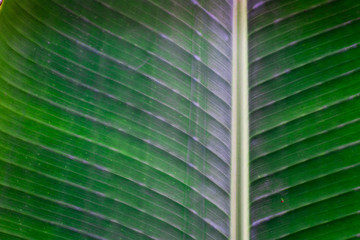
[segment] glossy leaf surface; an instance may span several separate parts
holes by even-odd
[[[250,92],[250,167],[251,234],[253,239],[350,239],[360,233],[360,191],[360,163],[359,159],[360,147],[360,73],[360,49],[358,45],[360,41],[360,2],[356,0],[310,0],[279,0],[267,1],[251,0],[249,6],[249,62]]]
[[[0,239],[11,239],[228,239],[229,233],[231,87],[231,0],[190,1],[186,0],[107,0],[103,1],[59,0],[4,0],[0,13]]]

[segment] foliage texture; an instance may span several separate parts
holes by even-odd
[[[251,239],[350,239],[360,233],[360,160],[360,120],[360,49],[358,45],[360,41],[360,0],[250,0],[249,9],[249,54],[250,100],[250,163]]]
[[[231,99],[231,26],[232,2],[228,0],[88,0],[4,0],[0,11],[0,239],[132,239],[227,239],[229,235],[230,149]]]

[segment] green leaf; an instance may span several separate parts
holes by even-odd
[[[89,0],[0,0],[0,163],[0,239],[165,239],[284,239],[354,239],[359,237],[360,221],[360,70],[360,2],[356,0]]]
[[[360,73],[359,45],[360,39],[360,2],[355,0],[338,1],[316,0],[292,1],[288,0],[262,1],[252,0],[249,4],[249,54],[250,102],[250,168],[251,234],[253,239],[349,239],[359,234],[360,224],[360,191],[359,139],[360,133]]]
[[[0,239],[227,239],[229,235],[231,88],[231,24],[232,2],[228,0],[199,1],[131,0],[82,1],[78,0],[5,0],[0,10],[0,155]]]

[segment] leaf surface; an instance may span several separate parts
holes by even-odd
[[[250,107],[250,168],[251,234],[253,239],[349,239],[359,234],[360,224],[359,214],[360,206],[359,194],[360,178],[359,152],[360,120],[360,76],[359,72],[360,12],[360,2],[353,0],[342,1],[336,0],[299,1],[287,0],[259,1],[253,0],[249,4],[249,49]]]
[[[231,98],[231,1],[219,0],[199,2],[195,1],[133,0],[82,1],[38,0],[5,0],[0,9],[0,141],[0,235],[2,239],[228,239],[229,233],[230,148]]]

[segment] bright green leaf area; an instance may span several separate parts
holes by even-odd
[[[250,169],[251,235],[252,239],[327,239],[353,239],[360,233],[360,97],[360,0],[273,0],[267,1],[249,0],[249,37],[250,119]]]
[[[89,1],[75,0],[4,0],[0,11],[0,239],[75,239],[229,239],[231,85],[231,28],[232,0],[193,1],[187,0],[93,0]]]

